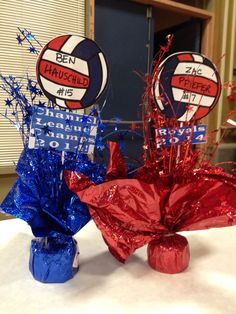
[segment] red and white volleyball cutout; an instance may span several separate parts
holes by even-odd
[[[90,39],[75,35],[62,35],[51,40],[43,49],[38,58],[36,67],[37,79],[40,86],[47,98],[59,106],[71,109],[78,109],[87,107],[93,104],[99,98],[106,87],[108,76],[107,62],[103,53],[96,43]]]
[[[179,121],[184,122],[192,120],[193,118],[197,120],[207,115],[211,111],[218,101],[221,91],[221,84],[219,75],[216,68],[212,62],[200,53],[190,52],[177,52],[179,53],[172,54],[161,63],[158,69],[158,74],[153,84],[153,94],[157,106],[163,115],[168,118],[175,118]]]

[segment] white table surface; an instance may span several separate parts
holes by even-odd
[[[146,246],[138,250],[129,259],[125,265],[118,263],[108,251],[99,232],[92,221],[74,237],[79,241],[80,253],[80,270],[73,279],[63,284],[45,284],[35,281],[28,269],[29,251],[30,241],[33,237],[29,227],[24,221],[16,220],[0,221],[0,314],[18,313],[41,314],[81,314],[96,313],[107,314],[140,313],[145,314],[149,313],[162,314],[210,314],[227,313],[232,314],[236,313],[236,227],[199,231],[186,233],[190,245],[191,255],[190,266],[185,272],[173,275],[164,274],[151,270],[146,261]]]

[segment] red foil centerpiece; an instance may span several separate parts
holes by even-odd
[[[143,104],[144,164],[130,176],[127,172],[124,161],[119,151],[118,143],[109,143],[110,151],[110,161],[108,167],[106,179],[104,183],[96,185],[81,173],[66,171],[64,177],[69,187],[81,200],[87,204],[91,215],[97,226],[102,233],[104,239],[110,251],[119,261],[124,262],[137,249],[148,243],[148,261],[151,267],[159,271],[167,273],[175,273],[183,271],[189,264],[189,249],[187,240],[176,232],[231,226],[236,224],[236,177],[227,173],[221,168],[210,164],[215,152],[215,148],[207,160],[204,149],[198,150],[191,145],[191,131],[189,137],[181,143],[169,146],[157,145],[157,139],[153,134],[157,128],[179,128],[180,124],[177,117],[167,118],[161,115],[156,106],[153,95],[153,84],[159,77],[159,66],[164,54],[168,51],[171,43],[171,37],[168,37],[167,47],[162,47],[154,63],[154,70],[152,75],[146,79],[146,88],[143,98]],[[183,127],[193,128],[196,120],[182,122]],[[187,110],[192,110],[191,106],[187,106]],[[164,97],[168,100],[167,96],[163,90]],[[172,106],[171,102],[167,105]]]
[[[236,224],[236,177],[225,173],[221,168],[204,166],[206,168],[188,170],[188,177],[160,177],[154,182],[151,173],[147,180],[148,169],[142,168],[137,174],[137,178],[121,178],[126,172],[120,161],[121,156],[119,152],[117,143],[110,143],[111,156],[114,169],[113,173],[119,175],[121,179],[115,179],[96,185],[83,174],[69,171],[65,171],[64,177],[70,189],[78,195],[80,199],[88,205],[91,216],[102,233],[103,237],[111,252],[119,261],[124,262],[138,248],[150,243],[148,251],[150,265],[154,268],[163,272],[172,273],[184,270],[188,264],[188,250],[187,241],[175,233],[181,231],[206,229],[214,227],[224,227]],[[112,168],[108,167],[110,174]]]

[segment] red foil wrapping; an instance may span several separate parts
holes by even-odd
[[[172,234],[167,236],[161,237],[160,239],[151,241],[148,245],[148,250],[147,248],[148,256],[148,262],[151,267],[156,270],[160,272],[172,274],[178,273],[184,271],[188,267],[190,256],[189,247],[188,242],[186,238],[180,235],[176,234]]]
[[[169,231],[162,225],[161,220],[160,206],[161,198],[154,184],[147,184],[139,180],[133,179],[120,179],[106,182],[97,186],[88,184],[88,188],[81,190],[81,185],[86,181],[86,177],[78,173],[66,171],[65,176],[66,181],[70,189],[79,196],[80,199],[87,204],[91,215],[97,226],[101,231],[111,253],[119,260],[123,262],[139,247],[158,237],[158,235]]]
[[[126,165],[120,151],[119,147],[116,142],[113,142],[109,141],[108,143],[108,147],[110,152],[110,156],[109,163],[107,168],[106,177],[106,181],[109,181],[115,179],[127,178],[127,170]]]
[[[87,204],[91,215],[102,234],[112,254],[119,260],[123,262],[138,248],[156,239],[161,238],[165,235],[172,234],[180,231],[205,229],[209,228],[230,226],[236,224],[236,178],[223,172],[221,168],[207,167],[189,171],[187,176],[183,175],[175,179],[171,177],[160,177],[155,180],[150,180],[152,172],[147,180],[147,171],[140,171],[137,179],[114,179],[96,186],[83,174],[69,171],[65,171],[65,179],[70,189],[79,196],[81,200]],[[111,153],[113,160],[112,166],[109,167],[109,173],[119,173],[120,178],[124,173],[120,161],[120,155]],[[117,144],[112,144],[109,149],[117,151]],[[112,171],[113,166],[115,171]]]

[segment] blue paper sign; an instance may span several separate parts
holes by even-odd
[[[35,106],[32,118],[29,142],[29,148],[36,148],[40,147],[48,149],[51,148],[61,151],[78,152],[85,154],[93,153],[97,130],[97,121],[96,117],[85,115],[77,114],[65,111],[52,109],[53,108],[39,107]]]
[[[164,128],[156,129],[156,140],[157,144],[159,147],[163,145],[166,146],[177,145],[182,143],[186,141],[190,141],[191,144],[201,144],[206,142],[206,125],[196,125],[192,126],[183,127],[175,128]]]

